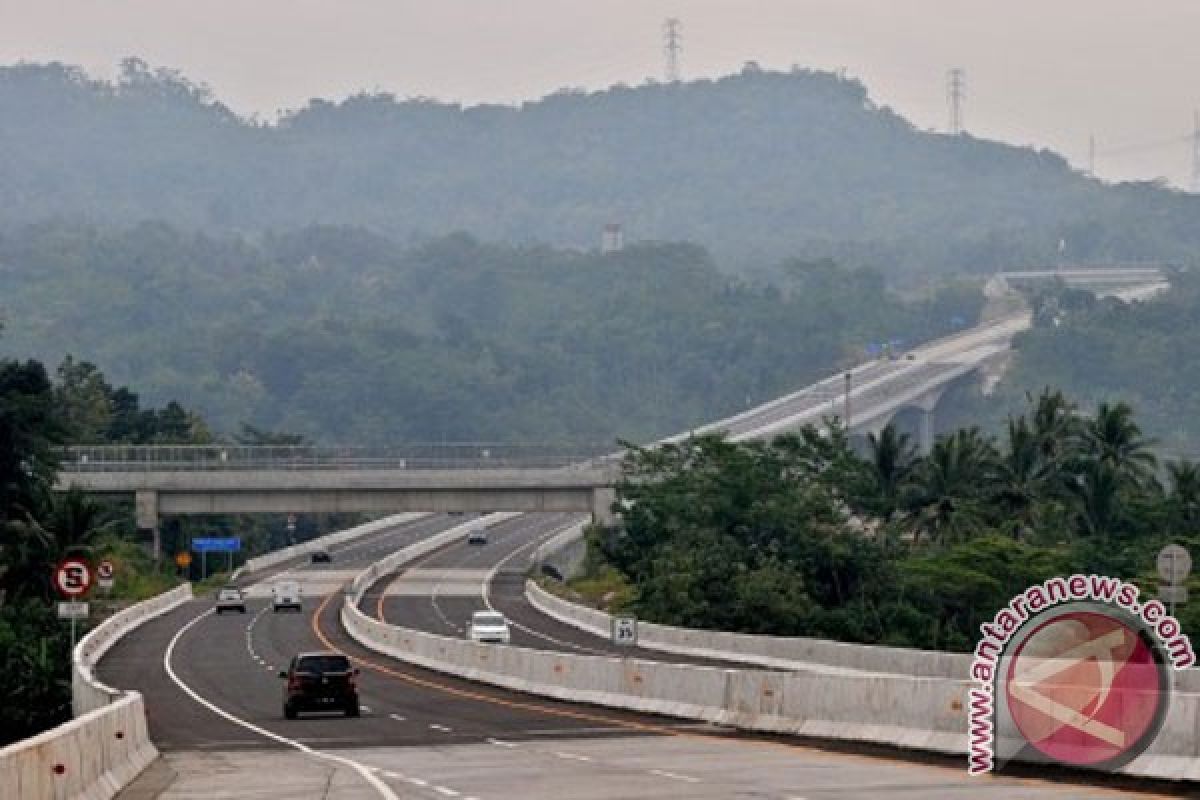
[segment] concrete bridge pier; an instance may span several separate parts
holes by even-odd
[[[158,564],[161,559],[161,536],[158,509],[158,493],[153,490],[138,489],[135,493],[135,513],[136,525],[139,531],[149,531],[151,538],[151,553],[154,563]]]
[[[611,508],[616,503],[616,489],[604,487],[592,490],[592,515],[594,524],[602,526],[613,526],[616,522],[616,517]]]

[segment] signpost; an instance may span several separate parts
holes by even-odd
[[[241,542],[239,537],[210,537],[206,538],[196,538],[192,540],[191,549],[202,554],[202,581],[207,577],[207,552],[224,552],[228,554],[228,567],[232,570],[232,554],[241,550]]]
[[[109,560],[103,560],[97,566],[97,585],[101,590],[109,591],[113,588],[114,580],[114,573],[115,569],[113,563]]]
[[[632,616],[616,616],[612,618],[611,627],[612,643],[615,645],[632,647],[637,645],[637,618]]]
[[[67,557],[56,567],[54,575],[54,585],[59,594],[69,601],[74,601],[87,593],[92,583],[92,571],[88,562],[79,557]],[[66,602],[59,605],[59,617],[71,621],[71,650],[74,650],[76,638],[76,620],[82,618],[86,619],[88,611],[88,603],[78,602]]]
[[[1159,552],[1156,564],[1160,576],[1166,584],[1159,587],[1159,597],[1170,604],[1169,614],[1174,617],[1176,604],[1187,603],[1187,588],[1183,583],[1191,571],[1192,561],[1189,552],[1178,544],[1169,544]]]

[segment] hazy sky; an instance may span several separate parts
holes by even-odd
[[[1193,109],[1200,108],[1200,0],[789,0],[492,0],[0,0],[0,63],[57,60],[80,65],[98,77],[111,77],[120,58],[134,54],[155,65],[176,67],[239,112],[272,116],[316,96],[338,98],[366,88],[466,102],[520,102],[565,86],[599,88],[618,82],[634,84],[663,73],[662,21],[677,16],[683,25],[682,77],[728,74],[750,59],[767,68],[841,68],[865,81],[876,103],[892,107],[922,127],[944,129],[947,123],[945,72],[956,65],[967,70],[966,128],[977,136],[1054,148],[1082,167],[1087,164],[1089,135],[1096,136],[1097,172],[1106,178],[1167,178],[1179,186],[1191,185]]]

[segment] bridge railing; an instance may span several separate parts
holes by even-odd
[[[610,444],[579,445],[488,443],[440,443],[374,447],[195,445],[122,445],[72,446],[58,451],[62,471],[70,473],[89,472],[201,471],[232,470],[342,470],[556,468],[582,463],[613,450]]]

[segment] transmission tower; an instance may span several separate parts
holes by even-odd
[[[947,74],[947,98],[949,106],[949,132],[954,135],[963,133],[963,107],[966,95],[965,69],[959,68],[951,68]]]
[[[665,78],[668,83],[678,82],[680,78],[679,69],[679,56],[682,38],[680,21],[676,18],[668,18],[664,23],[663,29],[664,41],[665,69]]]
[[[1191,188],[1193,193],[1200,193],[1200,110],[1194,113],[1194,127],[1192,137],[1193,160],[1192,169],[1192,184]]]

